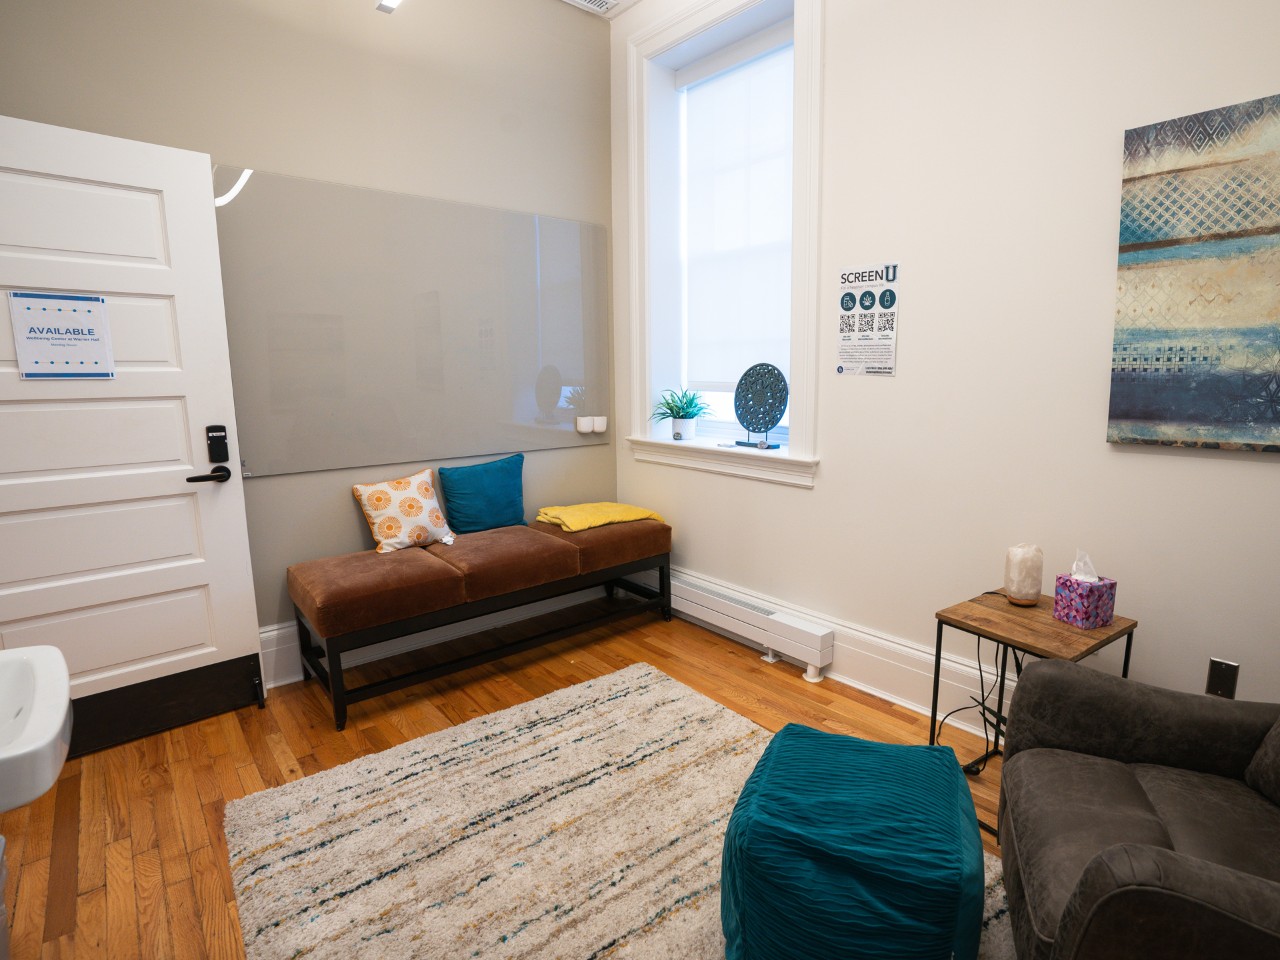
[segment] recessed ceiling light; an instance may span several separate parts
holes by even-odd
[[[380,0],[376,8],[379,11],[387,13],[393,12],[400,4],[403,0]]]

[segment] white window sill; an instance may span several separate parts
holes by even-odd
[[[631,446],[634,459],[640,462],[656,463],[809,488],[813,488],[819,460],[792,456],[786,446],[776,450],[762,450],[734,445],[723,446],[726,440],[707,438],[679,441],[640,436],[628,436],[627,440]]]

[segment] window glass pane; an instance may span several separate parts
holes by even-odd
[[[688,381],[693,388],[730,390],[748,367],[759,362],[771,362],[788,374],[791,292],[792,135],[793,55],[790,45],[690,87],[684,94],[685,289],[686,355]]]

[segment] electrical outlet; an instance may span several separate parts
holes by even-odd
[[[1228,699],[1234,699],[1236,690],[1239,668],[1239,664],[1211,657],[1206,684],[1206,693]]]

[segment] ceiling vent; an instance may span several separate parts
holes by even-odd
[[[620,4],[620,0],[563,0],[567,3],[603,16]]]

